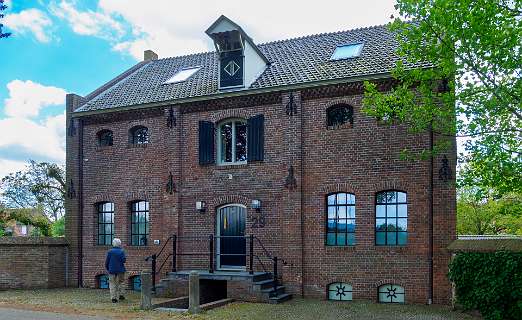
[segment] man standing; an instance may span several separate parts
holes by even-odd
[[[113,303],[118,303],[118,297],[120,301],[125,299],[123,295],[125,276],[125,272],[126,272],[124,264],[126,260],[125,252],[121,247],[121,240],[115,237],[112,242],[113,247],[108,251],[105,264],[106,269],[109,274],[109,285],[111,298]]]

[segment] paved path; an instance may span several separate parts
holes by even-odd
[[[16,309],[0,308],[0,320],[108,320],[109,318],[96,317],[90,316],[68,315],[56,313],[35,311],[22,310]]]

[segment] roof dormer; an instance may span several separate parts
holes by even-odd
[[[219,56],[219,89],[223,90],[247,88],[254,82],[265,69],[268,64],[268,60],[258,48],[250,37],[245,33],[241,27],[226,17],[222,15],[206,30],[207,35],[212,38]]]

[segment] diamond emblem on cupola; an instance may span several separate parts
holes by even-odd
[[[231,76],[233,76],[239,71],[240,67],[236,62],[232,60],[224,67],[224,71]]]

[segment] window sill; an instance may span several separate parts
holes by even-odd
[[[151,145],[150,141],[149,143],[140,144],[136,144],[128,143],[127,146],[128,149],[135,149],[146,148],[150,146]]]
[[[346,123],[339,125],[327,126],[327,130],[330,131],[351,129],[353,128],[353,124],[351,123]]]
[[[97,145],[95,149],[98,152],[102,152],[107,150],[112,149],[113,145],[107,146],[103,146]]]
[[[340,245],[325,245],[325,249],[326,247],[328,251],[331,247],[331,250],[352,250],[352,251],[356,249],[356,245],[355,244],[353,245],[344,245],[346,246]]]
[[[215,165],[215,169],[219,170],[234,169],[246,168],[248,165],[248,163],[246,162],[242,162],[242,163],[218,164]]]

